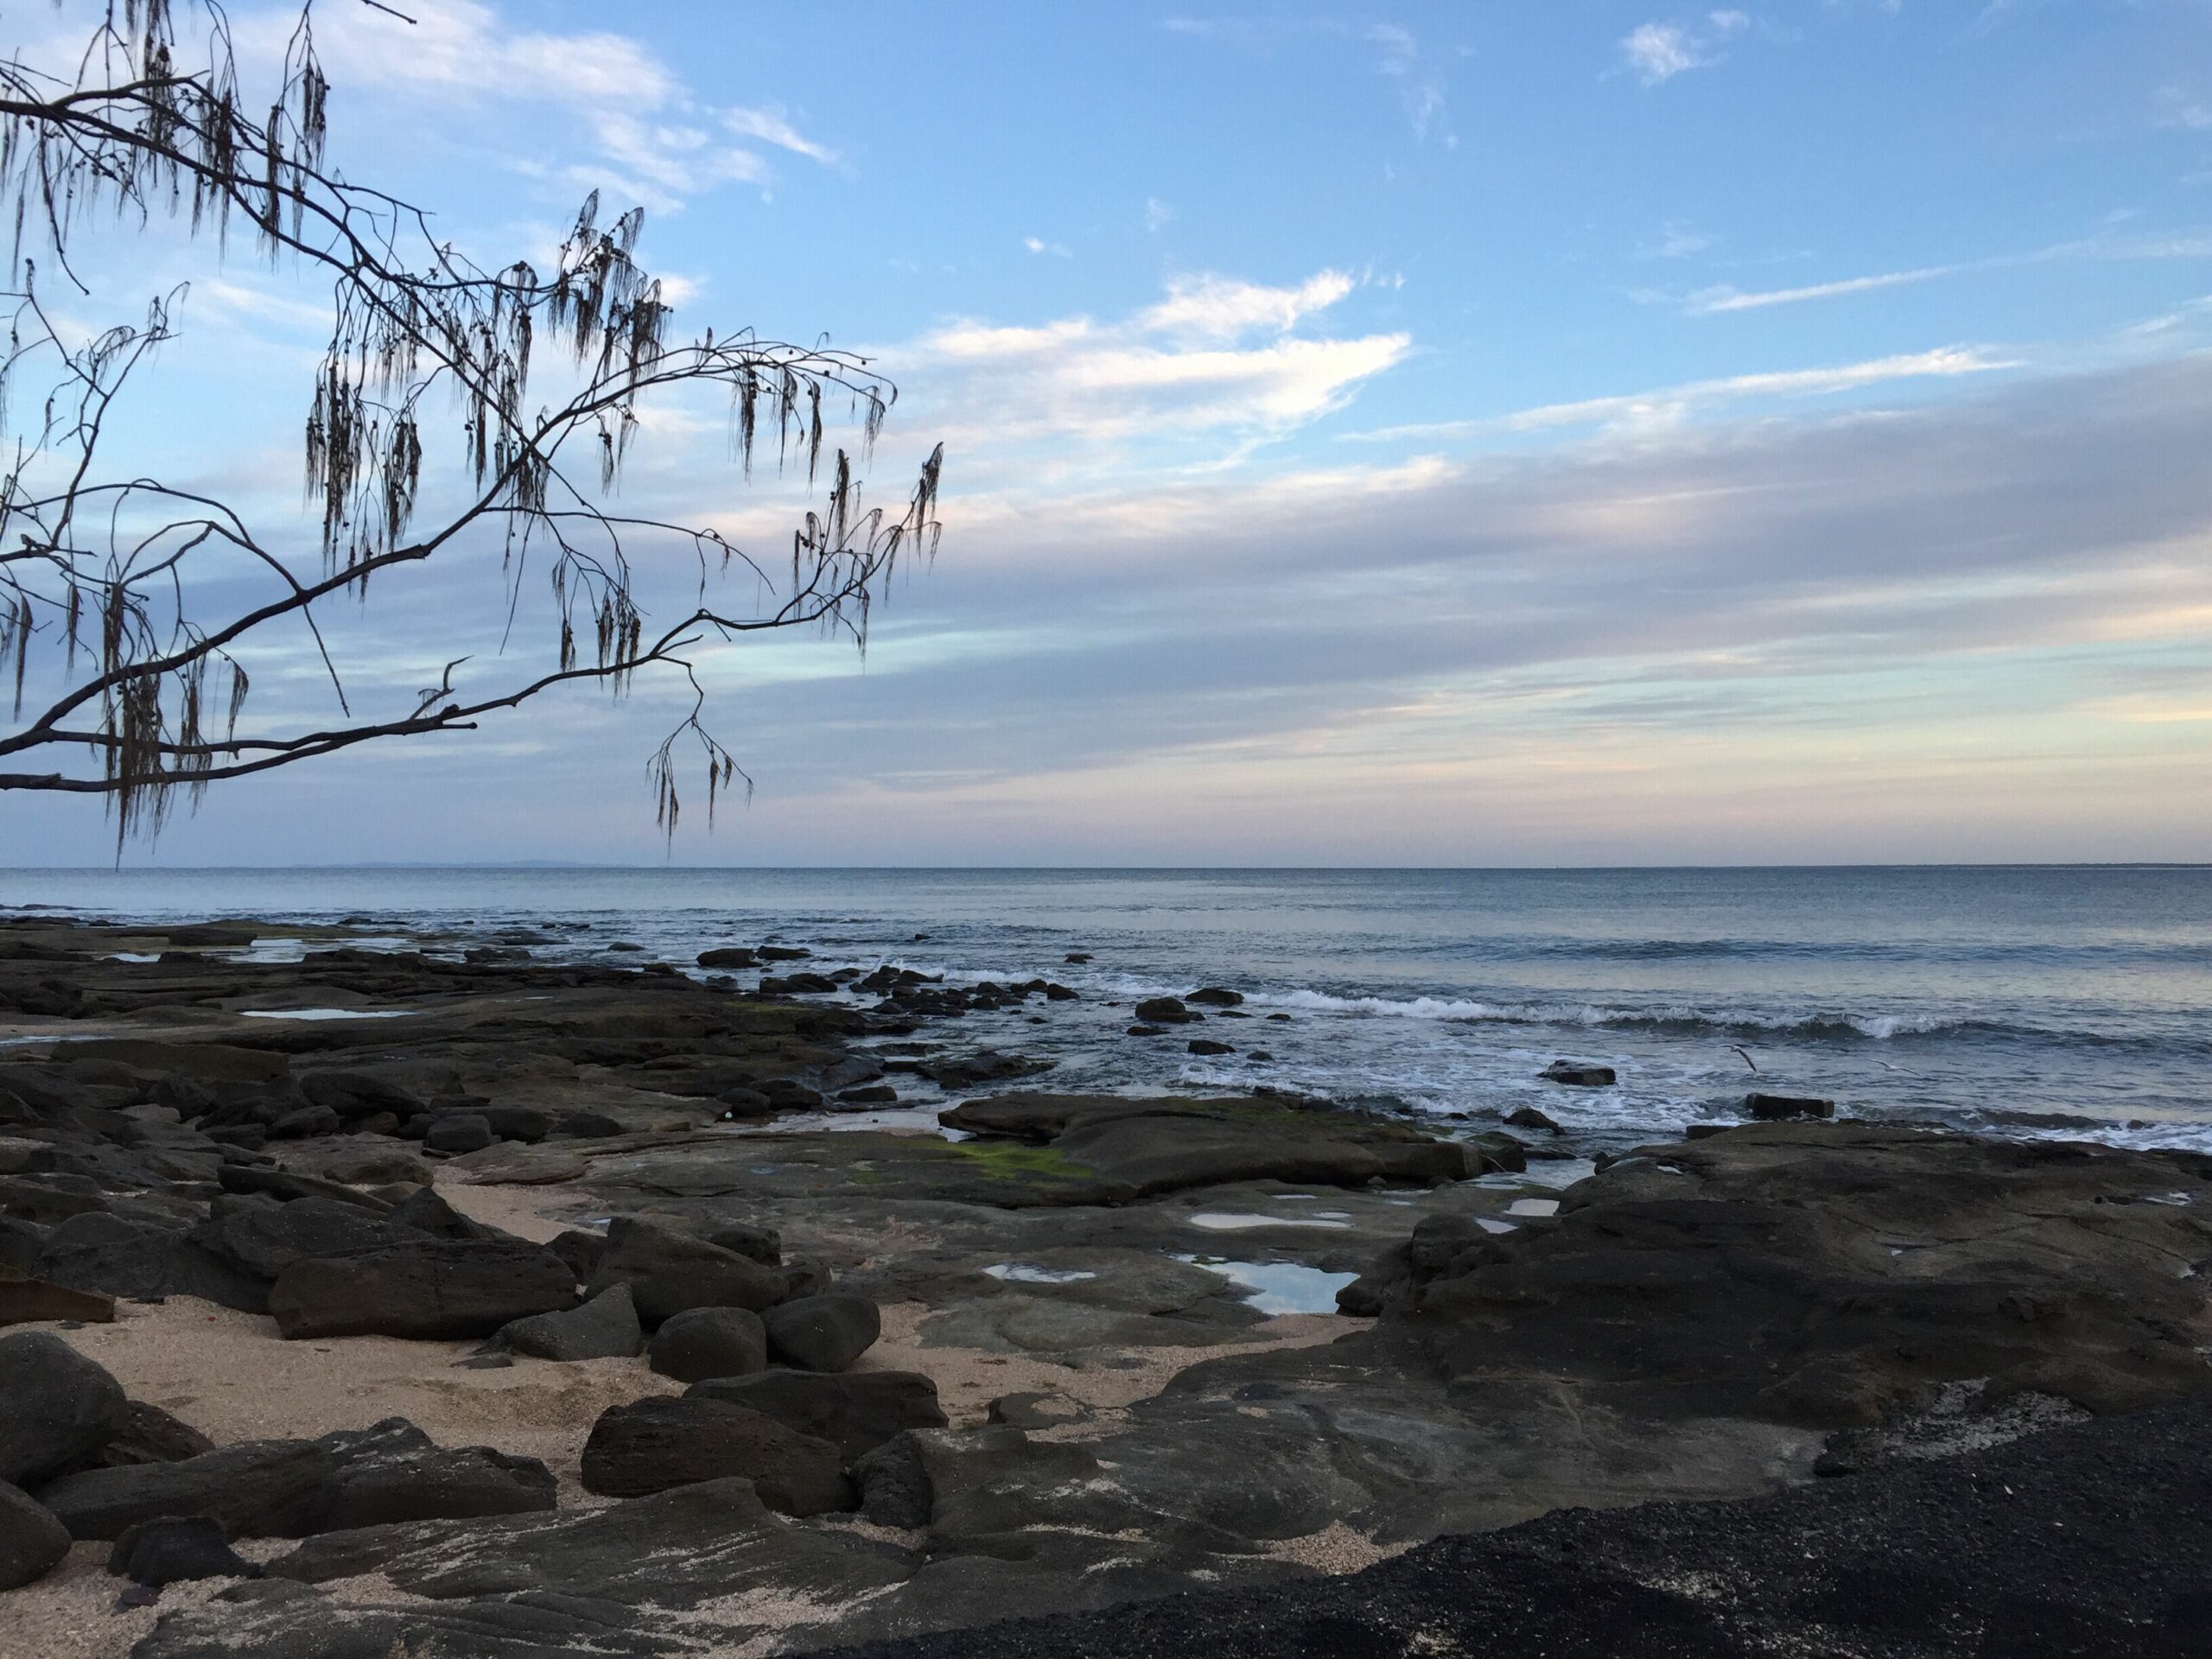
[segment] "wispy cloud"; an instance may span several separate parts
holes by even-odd
[[[1693,314],[1712,314],[1748,310],[1808,302],[1916,283],[1956,274],[1968,267],[1960,264],[1948,264],[1869,275],[1781,289],[1745,292],[1725,286],[1705,289],[1690,296],[1688,308]]]
[[[1975,375],[2021,366],[2018,361],[1995,357],[1982,348],[1955,346],[1837,365],[1752,373],[1697,381],[1638,393],[1616,395],[1541,405],[1495,416],[1452,422],[1407,424],[1346,435],[1355,442],[1388,442],[1529,433],[1579,426],[1605,425],[1646,428],[1675,425],[1697,410],[1761,399],[1828,397],[1892,382]]]
[[[1378,72],[1396,84],[1402,105],[1417,139],[1427,139],[1433,131],[1441,131],[1448,102],[1442,73],[1424,60],[1418,40],[1409,29],[1397,23],[1376,23],[1367,28],[1366,38],[1379,49]],[[1455,144],[1457,140],[1447,131],[1441,132],[1447,145]]]
[[[2116,238],[2101,237],[2056,244],[2024,252],[1871,274],[1777,289],[1745,291],[1724,284],[1689,294],[1682,304],[1691,315],[1725,314],[1837,298],[1974,273],[2074,261],[2148,261],[2212,258],[2212,234],[2186,232]]]
[[[1157,198],[1147,198],[1145,208],[1145,226],[1147,232],[1156,234],[1176,218],[1175,209],[1169,204]]]
[[[1064,259],[1072,257],[1071,250],[1063,243],[1050,242],[1031,234],[1023,238],[1022,245],[1032,255],[1049,255]]]

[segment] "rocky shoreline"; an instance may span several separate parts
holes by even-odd
[[[526,938],[387,939],[367,925],[281,931],[236,921],[154,929],[22,916],[0,928],[0,1650],[188,1656],[753,1654],[915,1642],[996,1620],[1082,1616],[954,1639],[979,1651],[1456,1652],[1480,1622],[1445,1605],[1538,1614],[1574,1584],[1621,1616],[1554,1630],[1594,1645],[1668,1597],[1679,1652],[1758,1650],[1769,1628],[1816,1644],[1825,1616],[1783,1596],[1784,1535],[1849,1541],[1861,1576],[1905,1570],[1912,1524],[1980,1460],[2027,1459],[2061,1510],[2101,1447],[2197,1445],[2212,1385],[2212,1159],[1816,1122],[1756,1122],[1588,1165],[1544,1123],[1445,1139],[1413,1122],[1277,1095],[1147,1098],[1049,1094],[1036,1061],[958,1041],[969,1008],[1022,1007],[1044,1021],[1074,995],[1049,978],[955,989],[903,972],[814,976],[794,949],[734,942],[682,970],[626,952],[587,966],[529,961]],[[1924,1578],[1925,1620],[1859,1640],[1866,1652],[1972,1652],[2006,1585],[2000,1550]],[[2148,1562],[2116,1617],[2152,1651],[2199,1568]],[[1198,1004],[1233,1013],[1232,988],[1131,1011],[1156,1034]],[[1892,1547],[1849,1516],[1903,1515]],[[2203,1562],[2204,1540],[2176,1532],[2176,1560]]]

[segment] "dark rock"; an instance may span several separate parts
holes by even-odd
[[[1186,1046],[1187,1051],[1194,1055],[1214,1056],[1231,1054],[1236,1052],[1231,1045],[1214,1039],[1200,1038],[1190,1040]]]
[[[784,1290],[778,1301],[786,1302],[806,1297],[826,1294],[833,1288],[833,1274],[826,1264],[817,1258],[796,1258],[779,1269]]]
[[[236,1194],[264,1194],[286,1202],[311,1198],[331,1199],[380,1217],[392,1206],[340,1183],[279,1169],[237,1161],[225,1161],[218,1169],[217,1177],[225,1192]]]
[[[1133,1011],[1139,1023],[1166,1025],[1189,1023],[1203,1017],[1191,1011],[1180,999],[1173,997],[1157,997],[1139,1001]]]
[[[112,1436],[88,1459],[86,1466],[113,1467],[134,1464],[177,1461],[215,1449],[209,1437],[157,1407],[134,1400],[127,1402]]]
[[[109,1294],[72,1288],[36,1279],[11,1277],[0,1274],[0,1327],[17,1324],[71,1319],[88,1323],[112,1323],[116,1298]]]
[[[163,1516],[202,1516],[213,1517],[231,1536],[301,1535],[314,1529],[323,1487],[342,1461],[333,1448],[312,1440],[272,1440],[238,1444],[177,1461],[79,1471],[47,1484],[39,1495],[76,1539],[117,1539],[135,1524]]]
[[[352,1070],[328,1070],[307,1074],[299,1080],[301,1091],[311,1103],[327,1107],[341,1117],[351,1121],[387,1112],[403,1121],[424,1110],[425,1101],[417,1092],[391,1077],[375,1071]]]
[[[117,1537],[105,1566],[110,1573],[156,1590],[172,1583],[226,1577],[251,1578],[259,1576],[260,1568],[243,1560],[232,1548],[222,1523],[210,1516],[158,1517],[133,1524]]]
[[[213,1258],[256,1280],[272,1282],[291,1263],[304,1257],[340,1254],[391,1242],[393,1234],[385,1221],[352,1205],[310,1196],[270,1207],[233,1210],[193,1230],[188,1239]]]
[[[1536,1108],[1523,1106],[1506,1115],[1503,1122],[1513,1127],[1545,1131],[1554,1135],[1564,1133],[1559,1124]]]
[[[517,1241],[423,1239],[385,1244],[340,1255],[302,1258],[286,1268],[270,1289],[269,1311],[287,1338],[373,1334],[431,1339],[486,1336],[520,1317],[566,1309],[576,1301],[573,1273],[560,1258],[543,1248]]]
[[[619,1121],[605,1114],[586,1111],[567,1114],[559,1120],[556,1131],[563,1137],[575,1139],[598,1139],[609,1138],[624,1133],[623,1126]]]
[[[770,1308],[763,1317],[770,1351],[783,1362],[814,1372],[842,1372],[876,1341],[880,1332],[880,1317],[874,1303],[863,1296],[835,1292],[789,1300]]]
[[[988,1403],[985,1417],[988,1424],[1031,1431],[1052,1429],[1089,1421],[1093,1414],[1089,1408],[1069,1395],[1053,1391],[1023,1391],[998,1397]]]
[[[648,1346],[650,1369],[683,1382],[696,1382],[708,1378],[746,1376],[765,1370],[767,1363],[767,1338],[761,1317],[741,1307],[698,1307],[678,1313],[662,1323]]]
[[[926,1060],[918,1063],[914,1069],[945,1090],[963,1090],[987,1082],[1001,1081],[1034,1074],[1050,1069],[1052,1062],[988,1049],[967,1055],[940,1060]]]
[[[1232,989],[1218,987],[1207,987],[1190,993],[1183,999],[1185,1002],[1226,1008],[1239,1007],[1244,1001],[1243,995]]]
[[[72,1541],[68,1530],[50,1511],[12,1484],[0,1480],[0,1592],[15,1589],[41,1578],[66,1557]]]
[[[315,1520],[315,1531],[341,1530],[444,1517],[476,1517],[552,1510],[556,1506],[556,1481],[543,1463],[533,1459],[510,1456],[486,1447],[442,1448],[428,1446],[350,1459],[324,1484]]]
[[[266,1126],[266,1140],[300,1139],[334,1135],[342,1132],[344,1125],[337,1113],[326,1106],[308,1105],[283,1115]]]
[[[629,1286],[617,1283],[573,1310],[535,1315],[509,1323],[499,1331],[496,1338],[512,1351],[549,1360],[565,1361],[635,1357],[645,1341]]]
[[[853,1371],[833,1375],[772,1369],[749,1376],[715,1378],[696,1382],[687,1395],[718,1400],[763,1414],[797,1432],[835,1442],[847,1463],[854,1461],[906,1429],[944,1427],[946,1422],[933,1380],[917,1372]]]
[[[1066,954],[1064,959],[1067,963],[1078,965],[1089,963],[1093,959],[1092,954],[1088,952],[1071,952]]]
[[[1478,1154],[1482,1163],[1482,1173],[1499,1172],[1517,1173],[1526,1172],[1527,1148],[1513,1136],[1501,1133],[1481,1133],[1468,1136],[1466,1144]]]
[[[721,947],[702,951],[696,959],[698,966],[719,969],[749,969],[756,966],[759,959],[754,950],[747,947]]]
[[[461,1154],[479,1151],[493,1144],[495,1137],[488,1119],[480,1113],[454,1113],[433,1119],[424,1135],[424,1145],[428,1150],[452,1154]]]
[[[795,947],[771,944],[765,944],[756,947],[754,954],[762,961],[787,961],[805,959],[810,957],[810,950],[804,947]]]
[[[591,1279],[605,1250],[606,1240],[604,1234],[580,1229],[568,1229],[558,1234],[545,1246],[570,1267],[577,1281],[583,1284]]]
[[[429,1186],[434,1177],[430,1166],[408,1151],[370,1146],[349,1148],[321,1160],[322,1175],[344,1185],[380,1188],[398,1185]],[[353,1127],[358,1135],[388,1134],[397,1130],[399,1121],[386,1114],[361,1121]]]
[[[533,1144],[544,1141],[552,1130],[553,1120],[550,1114],[532,1108],[493,1105],[480,1109],[479,1115],[486,1119],[494,1137],[499,1140]]]
[[[644,1400],[608,1410],[595,1423],[582,1455],[582,1478],[586,1489],[603,1496],[633,1498],[672,1487],[734,1475],[749,1478],[766,1507],[795,1516],[850,1509],[853,1497],[836,1445],[796,1431],[768,1416],[715,1398],[688,1396]]]
[[[810,973],[798,973],[783,976],[763,976],[760,985],[761,994],[767,996],[830,994],[838,988],[836,982],[825,976]]]
[[[589,1282],[593,1294],[621,1282],[631,1286],[641,1322],[652,1328],[677,1313],[700,1306],[737,1306],[758,1313],[779,1300],[784,1289],[781,1279],[772,1268],[705,1241],[675,1233],[632,1217],[616,1217],[609,1225],[606,1249]]]
[[[123,1389],[103,1367],[78,1353],[58,1337],[41,1331],[0,1338],[0,1481],[30,1488],[56,1471],[74,1465],[105,1446],[123,1420],[127,1402]]]
[[[781,1235],[773,1228],[743,1223],[724,1223],[708,1236],[709,1243],[772,1268],[781,1264]]]
[[[1613,1067],[1590,1063],[1575,1062],[1561,1059],[1547,1065],[1541,1076],[1547,1080],[1572,1086],[1597,1087],[1612,1085],[1616,1081],[1616,1072]]]
[[[861,1106],[894,1104],[899,1097],[894,1087],[879,1084],[850,1088],[839,1092],[836,1099],[842,1104]]]
[[[1830,1099],[1783,1096],[1753,1091],[1745,1097],[1745,1109],[1756,1122],[1777,1122],[1795,1119],[1832,1119],[1834,1114],[1835,1103]]]
[[[1056,982],[1046,982],[1043,988],[1045,996],[1051,1001],[1061,1001],[1079,1000],[1079,994],[1071,988]]]
[[[0,1278],[4,1278],[10,1271],[28,1275],[35,1270],[48,1230],[27,1222],[0,1215]]]
[[[1125,1034],[1140,1037],[1152,1037],[1165,1034],[1164,1027],[1144,1024],[1137,1024],[1127,1027]]]
[[[404,1228],[410,1231],[444,1239],[480,1239],[506,1236],[462,1215],[431,1187],[425,1186],[395,1205],[384,1219],[386,1228]]]

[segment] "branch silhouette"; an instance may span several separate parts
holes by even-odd
[[[810,485],[823,484],[826,402],[854,423],[861,461],[870,457],[897,389],[862,355],[738,334],[671,340],[660,284],[635,258],[642,212],[605,219],[596,192],[583,202],[548,272],[521,260],[487,272],[433,235],[426,209],[344,178],[324,159],[329,93],[306,6],[291,32],[265,115],[242,92],[226,17],[208,3],[207,62],[184,69],[170,0],[113,0],[72,71],[0,61],[0,204],[17,226],[2,301],[13,310],[0,376],[0,411],[28,377],[48,381],[37,417],[0,442],[0,678],[12,678],[14,723],[0,738],[0,789],[101,794],[112,804],[118,840],[157,834],[180,790],[194,803],[206,786],[385,740],[469,728],[557,687],[589,683],[620,695],[646,670],[682,674],[694,701],[647,763],[657,820],[671,836],[680,813],[678,749],[704,764],[709,810],[746,774],[710,728],[692,648],[779,629],[811,628],[866,645],[871,611],[903,556],[936,552],[942,446],[931,450],[899,512],[865,506],[853,454],[833,447],[822,502],[793,531],[788,575],[703,526],[610,509],[646,402],[712,387],[729,399],[737,464],[749,478],[756,449],[772,435],[779,468],[802,463]],[[246,226],[263,257],[329,279],[332,327],[308,396],[301,442],[313,530],[262,531],[231,502],[107,465],[118,401],[175,330],[181,288],[149,301],[142,317],[80,340],[48,307],[41,260],[89,297],[70,251],[111,215],[128,234],[168,217],[221,244]],[[541,563],[557,625],[550,668],[517,672],[503,685],[456,684],[475,657],[460,654],[403,716],[359,717],[316,616],[320,606],[439,560],[487,562],[497,547],[508,645],[528,572]],[[288,625],[306,631],[344,718],[311,729],[239,730],[253,687],[243,657]],[[683,548],[698,568],[695,607],[671,626],[649,629],[632,558],[645,543]],[[204,577],[218,560],[244,561],[264,590],[244,608],[210,614]],[[532,373],[548,358],[568,378],[551,402],[531,407]],[[446,462],[445,505],[423,518],[424,470]],[[64,689],[26,716],[34,663]],[[721,592],[734,569],[751,580],[755,602],[733,607]],[[360,0],[403,28],[404,14]],[[433,419],[434,396],[457,412]]]

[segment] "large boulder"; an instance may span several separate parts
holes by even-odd
[[[488,1447],[444,1448],[423,1446],[350,1459],[324,1484],[314,1522],[315,1531],[339,1530],[444,1517],[474,1517],[550,1510],[556,1507],[556,1482],[550,1470],[538,1459],[507,1455]]]
[[[948,1421],[939,1404],[936,1384],[927,1376],[912,1372],[862,1371],[832,1376],[772,1369],[751,1376],[715,1378],[694,1383],[688,1395],[719,1400],[768,1415],[794,1431],[835,1442],[849,1464],[905,1430],[944,1427]]]
[[[116,1539],[134,1524],[162,1516],[211,1516],[232,1536],[298,1536],[314,1530],[324,1484],[340,1465],[339,1452],[314,1440],[272,1440],[239,1443],[179,1461],[90,1469],[61,1477],[41,1489],[38,1495],[76,1539]]]
[[[639,1352],[644,1338],[629,1285],[618,1283],[572,1310],[534,1315],[511,1322],[498,1332],[496,1341],[512,1351],[550,1361],[577,1361],[606,1357],[632,1357]]]
[[[764,1504],[785,1514],[804,1516],[849,1509],[853,1497],[836,1445],[796,1431],[766,1415],[709,1397],[652,1398],[610,1409],[597,1421],[582,1454],[582,1478],[587,1490],[603,1496],[633,1498],[687,1484],[738,1475],[751,1479]]]
[[[94,1211],[67,1218],[54,1226],[45,1239],[37,1269],[39,1277],[54,1285],[116,1297],[149,1300],[167,1295],[170,1287],[169,1255],[177,1229]]]
[[[73,1541],[66,1527],[48,1510],[11,1483],[0,1482],[0,1592],[15,1589],[41,1578],[65,1557]]]
[[[588,1286],[593,1295],[618,1284],[629,1284],[640,1319],[650,1328],[686,1309],[705,1306],[736,1306],[759,1313],[779,1300],[785,1288],[781,1275],[762,1264],[703,1241],[666,1230],[635,1217],[617,1216],[609,1225],[606,1247]]]
[[[703,1307],[686,1310],[664,1321],[652,1337],[648,1351],[651,1370],[689,1384],[708,1378],[743,1376],[763,1370],[767,1364],[768,1338],[761,1317],[746,1309],[733,1307]]]
[[[426,1339],[487,1336],[520,1317],[565,1309],[576,1301],[573,1273],[558,1257],[541,1247],[517,1241],[421,1238],[334,1255],[302,1258],[285,1268],[270,1290],[269,1310],[286,1338],[377,1334]]]
[[[351,1203],[308,1196],[269,1207],[234,1208],[193,1230],[188,1241],[221,1262],[264,1282],[272,1281],[291,1263],[304,1257],[343,1254],[390,1242],[394,1235],[386,1221]]]
[[[880,1318],[875,1304],[856,1294],[834,1293],[801,1298],[771,1307],[764,1317],[769,1351],[782,1362],[809,1371],[841,1372],[849,1368],[880,1336]]]
[[[111,1438],[124,1416],[128,1401],[122,1388],[101,1365],[79,1354],[58,1337],[41,1331],[0,1338],[0,1481],[29,1487],[93,1453]]]

